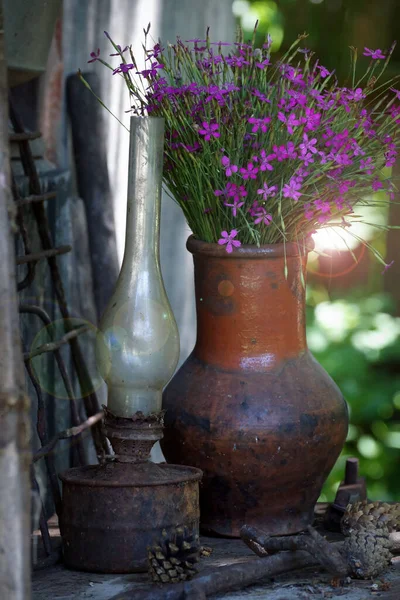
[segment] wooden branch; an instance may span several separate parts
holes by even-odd
[[[71,252],[72,248],[69,244],[58,248],[47,250],[42,251],[35,253],[27,254],[16,258],[16,263],[19,265],[35,262]]]
[[[82,334],[92,329],[89,325],[81,325],[71,330],[65,334],[58,340],[54,342],[48,342],[34,349],[29,352],[24,353],[24,360],[28,361],[35,357],[44,353],[53,352],[57,351],[64,345],[68,343],[73,339]]]
[[[267,555],[274,552],[303,550],[311,554],[317,562],[336,577],[344,577],[348,571],[347,565],[337,548],[320,535],[315,529],[310,526],[308,528],[309,535],[301,535],[271,537],[252,527],[244,526],[241,531],[241,538],[254,552],[260,556]]]
[[[102,419],[104,415],[103,411],[102,411],[90,417],[85,421],[79,425],[67,429],[61,432],[54,436],[50,442],[44,446],[34,454],[33,458],[33,462],[36,462],[51,452],[59,440],[74,437],[80,434],[85,430],[91,427],[97,423]]]
[[[296,552],[279,554],[265,558],[258,558],[244,560],[239,563],[221,566],[199,575],[185,583],[168,584],[161,586],[146,586],[126,591],[113,597],[111,600],[203,600],[212,595],[229,591],[230,589],[238,587],[242,588],[252,584],[265,577],[270,577],[285,572],[317,565],[317,561],[305,552]]]

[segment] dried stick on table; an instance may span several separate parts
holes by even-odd
[[[345,560],[337,549],[317,532],[313,527],[309,526],[308,529],[309,535],[280,536],[274,537],[269,536],[260,531],[255,528],[248,526],[244,526],[241,530],[241,538],[258,556],[265,556],[275,552],[286,551],[304,550],[313,556],[320,565],[337,577],[343,577],[347,575],[348,567]]]
[[[270,577],[285,572],[318,565],[317,561],[306,552],[299,551],[291,553],[284,553],[260,559],[248,559],[236,564],[225,565],[201,574],[189,581],[179,584],[168,584],[161,586],[144,586],[140,588],[134,588],[130,591],[126,591],[113,597],[112,600],[203,600],[213,594],[222,593],[237,587],[245,587],[252,584],[265,577]]]

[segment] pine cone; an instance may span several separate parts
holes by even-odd
[[[199,539],[198,535],[194,535],[188,528],[179,527],[168,534],[166,530],[162,530],[162,539],[155,545],[148,548],[149,574],[153,581],[159,583],[177,583],[181,581],[186,581],[198,573],[194,565],[199,560],[200,548]]]
[[[392,556],[390,550],[392,544],[389,538],[389,532],[387,528],[382,527],[379,529],[374,529],[362,528],[357,530],[353,530],[351,534],[345,541],[341,552],[348,564],[349,568],[349,574],[353,577],[360,579],[367,579],[372,578],[378,575],[388,567]]]
[[[344,535],[350,535],[352,531],[357,531],[363,529],[386,529],[390,532],[400,530],[400,503],[393,504],[389,504],[382,502],[369,502],[365,500],[363,501],[348,505],[341,521],[341,530]]]

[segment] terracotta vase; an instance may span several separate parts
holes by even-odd
[[[304,278],[306,274],[307,250],[300,251],[297,244],[241,247],[228,254],[224,247],[199,241],[191,236],[186,246],[194,257],[197,316],[197,341],[192,353],[167,386],[163,395],[163,406],[166,410],[166,428],[162,448],[168,461],[196,466],[204,472],[200,501],[202,529],[207,532],[237,537],[243,524],[256,526],[272,534],[289,534],[303,530],[312,520],[314,507],[324,482],[339,454],[346,438],[348,423],[347,406],[337,386],[308,350],[306,339]]]

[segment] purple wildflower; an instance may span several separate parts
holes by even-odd
[[[305,106],[307,102],[307,96],[304,94],[296,90],[288,90],[288,94],[291,98],[293,102],[293,108],[297,105],[301,106]]]
[[[257,62],[255,63],[256,67],[257,67],[262,70],[267,66],[271,63],[270,62],[268,58],[267,58],[261,62]]]
[[[321,118],[321,114],[316,112],[315,112],[313,108],[305,107],[305,115],[301,119],[301,123],[305,124],[305,131],[314,131],[319,127]]]
[[[296,181],[293,177],[292,178],[289,183],[290,184],[285,184],[283,188],[283,196],[289,198],[293,199],[294,201],[298,201],[302,194],[299,191],[301,187],[301,184]]]
[[[326,153],[322,151],[318,151],[318,153],[320,157],[320,164],[326,164],[328,161]]]
[[[195,152],[201,148],[201,146],[196,140],[194,144],[195,145],[183,145],[183,148],[188,152]]]
[[[313,153],[309,152],[305,155],[304,155],[301,157],[303,161],[304,166],[308,166],[309,164],[314,163]]]
[[[376,179],[372,182],[371,186],[373,190],[375,192],[384,187],[382,182],[377,179]]]
[[[226,101],[225,103],[224,95],[228,94],[228,90],[220,88],[219,87],[215,85],[211,85],[207,90],[209,94],[204,101],[209,102],[212,100],[216,100],[220,106],[221,106],[225,105]]]
[[[354,185],[352,181],[350,180],[345,180],[338,183],[338,190],[340,194],[344,194],[347,193],[350,188]]]
[[[309,172],[304,169],[304,167],[299,167],[296,172],[294,176],[297,182],[302,183],[303,179],[309,175]]]
[[[119,56],[123,54],[129,47],[130,46],[127,46],[122,50],[120,45],[117,45],[116,47],[118,51],[115,53],[110,54],[110,56]]]
[[[371,57],[371,59],[375,60],[380,59],[384,59],[386,58],[384,54],[382,53],[380,49],[373,50],[366,47],[365,46],[363,55],[367,57]]]
[[[270,117],[262,118],[256,118],[252,117],[248,119],[248,122],[253,125],[252,130],[253,133],[256,133],[260,128],[261,130],[264,134],[267,130],[267,125],[270,123],[271,119]]]
[[[274,145],[273,148],[274,154],[276,159],[280,162],[284,160],[288,157],[287,152],[285,145],[281,145],[281,146]]]
[[[226,62],[229,66],[234,67],[239,67],[239,68],[245,65],[250,65],[249,61],[245,61],[243,57],[234,55],[234,56],[226,58]]]
[[[251,206],[248,210],[248,211],[253,218],[260,209],[260,207],[258,201],[258,200],[255,200]]]
[[[232,184],[235,185],[235,189],[233,192],[233,187],[229,195],[234,197],[235,198],[243,197],[247,196],[247,192],[244,186],[242,185],[237,186],[239,185]]]
[[[341,152],[334,155],[334,159],[336,163],[342,166],[348,166],[353,164],[353,162],[346,152]]]
[[[274,154],[267,155],[264,149],[262,149],[260,153],[260,163],[259,167],[260,171],[265,171],[267,170],[272,172],[273,168],[269,161],[275,158]]]
[[[293,142],[289,142],[286,144],[286,148],[287,158],[290,159],[296,159],[297,157],[297,153],[295,150],[296,148],[294,143]]]
[[[366,97],[361,88],[357,88],[356,90],[353,90],[348,93],[347,98],[348,100],[353,101],[360,101]]]
[[[229,182],[223,190],[214,190],[214,195],[217,196],[233,197],[233,198],[238,200],[243,197],[247,196],[247,191],[243,185],[238,186],[236,183]]]
[[[320,70],[320,74],[321,78],[325,78],[331,74],[328,69],[325,68],[327,67],[321,66],[316,67]]]
[[[235,165],[230,163],[230,159],[226,156],[221,157],[221,162],[225,170],[225,173],[227,177],[231,176],[238,171],[238,167]]]
[[[149,53],[147,56],[146,61],[149,60],[155,59],[163,52],[164,48],[162,48],[160,43],[156,43],[153,49],[152,48],[152,53]]]
[[[268,226],[272,223],[272,216],[269,214],[267,214],[266,209],[262,207],[261,206],[257,212],[253,215],[257,217],[254,222],[254,224],[257,224],[262,223]]]
[[[136,66],[132,63],[121,63],[117,68],[113,70],[113,75],[119,73],[127,73]]]
[[[157,69],[161,69],[165,66],[163,64],[156,62],[152,62],[150,68],[136,73],[137,74],[141,75],[145,78],[148,79],[156,76],[157,74]]]
[[[273,42],[271,35],[268,33],[266,38],[266,42],[263,44],[263,48],[268,49],[270,48]]]
[[[242,175],[243,179],[256,179],[257,174],[259,169],[252,164],[254,163],[249,162],[247,166],[247,168],[240,168],[240,172]]]
[[[353,155],[354,157],[358,156],[362,156],[365,155],[365,151],[362,150],[358,143],[354,140],[352,140],[351,145],[351,147],[353,151]]]
[[[231,207],[233,216],[236,217],[237,215],[237,209],[241,208],[244,204],[244,202],[242,201],[240,202],[238,197],[234,197],[233,202],[232,204],[231,204],[226,201],[225,200],[224,205],[227,207]]]
[[[282,109],[282,110],[288,112],[286,111],[291,110],[286,108],[287,100],[285,98],[281,97],[278,102],[278,107]]]
[[[214,195],[218,197],[221,196],[229,196],[229,190],[228,186],[233,184],[229,184],[229,182],[226,187],[222,190],[216,189],[218,190],[214,190]],[[234,183],[233,185],[235,185]]]
[[[274,185],[270,187],[268,187],[268,183],[264,182],[263,187],[257,190],[257,194],[263,196],[263,200],[266,201],[269,196],[275,196],[275,192],[277,191],[277,186]]]
[[[303,135],[303,142],[299,146],[301,153],[302,157],[305,157],[308,153],[312,153],[313,154],[317,153],[317,149],[315,147],[317,140],[316,138],[309,140],[307,135],[305,132]]]
[[[100,50],[98,47],[97,52],[94,51],[90,53],[91,58],[92,59],[86,62],[91,63],[92,63],[98,60],[100,60]]]
[[[219,124],[215,123],[213,123],[209,124],[208,122],[204,122],[202,123],[203,129],[199,129],[199,133],[205,136],[205,140],[208,141],[210,140],[212,136],[216,138],[220,138],[220,134],[217,130],[219,129]]]
[[[300,121],[296,118],[296,114],[292,113],[287,117],[281,112],[279,112],[278,115],[278,119],[282,122],[286,124],[287,128],[289,134],[293,134],[293,127],[296,126],[300,125]]]
[[[397,151],[394,146],[394,148],[390,148],[386,153],[385,151],[385,158],[386,160],[385,167],[389,168],[390,167],[394,165],[396,157],[397,157]]]
[[[360,162],[360,170],[365,170],[367,174],[372,174],[373,171],[375,167],[374,167],[372,158],[370,157],[366,158],[368,159],[361,159]]]
[[[324,201],[320,199],[318,199],[314,201],[314,204],[317,209],[321,211],[322,214],[330,214],[331,209],[330,205],[328,201]]]
[[[303,75],[300,70],[288,65],[283,65],[282,71],[284,76],[291,82],[294,84],[298,84],[304,86]]]
[[[312,220],[314,217],[314,213],[311,207],[311,203],[306,203],[304,206],[304,215],[307,220]]]
[[[221,231],[221,237],[218,241],[219,246],[220,245],[225,245],[226,243],[226,249],[227,253],[231,253],[233,249],[233,245],[235,247],[240,247],[242,243],[238,240],[233,239],[237,236],[238,232],[237,230],[233,229],[229,234],[225,231]]]
[[[252,95],[256,97],[261,101],[264,102],[271,103],[271,101],[267,98],[265,94],[259,91],[258,89],[254,88],[252,91]]]
[[[397,98],[397,100],[400,100],[400,91],[395,89],[396,88],[390,88],[390,90],[396,94]]]
[[[393,259],[390,263],[386,264],[385,265],[383,271],[380,273],[384,274],[394,263],[394,261]]]

